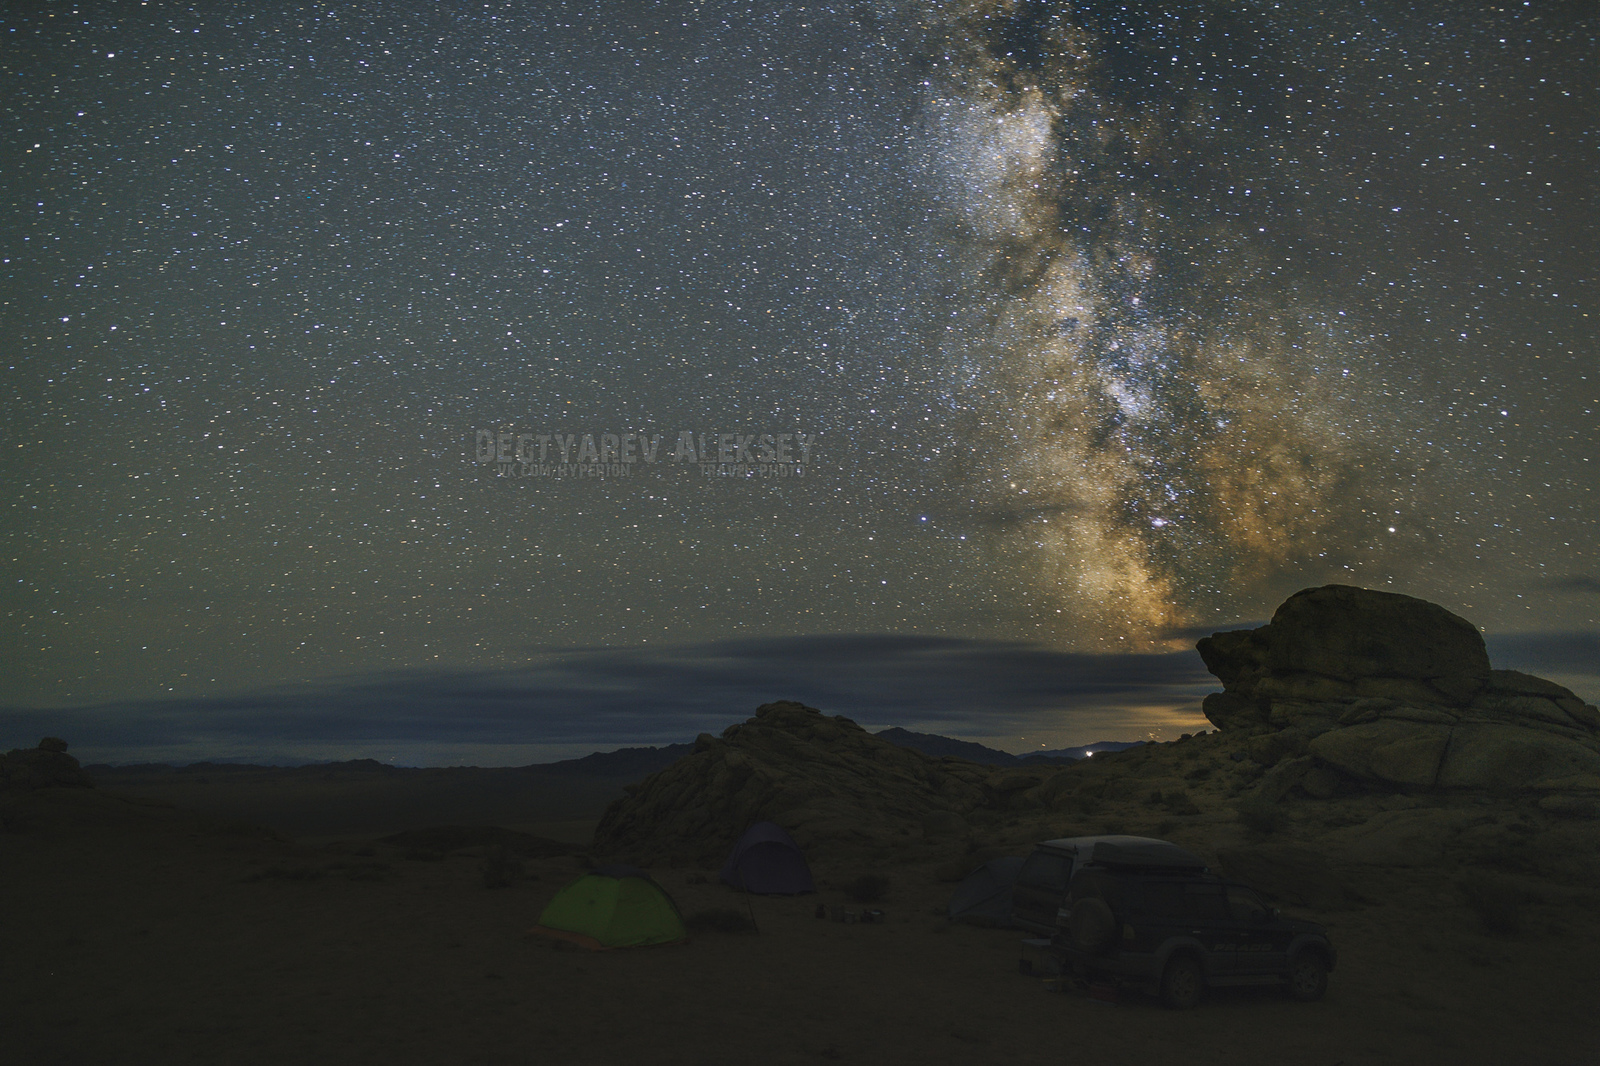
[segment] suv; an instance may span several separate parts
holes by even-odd
[[[1099,835],[1052,839],[1038,843],[1021,867],[1011,890],[1011,920],[1014,925],[1027,931],[1048,936],[1057,932],[1059,916],[1066,902],[1069,886],[1074,873],[1090,860],[1096,847],[1140,848],[1144,854],[1154,854],[1162,848],[1172,863],[1204,869],[1199,859],[1172,844],[1151,838],[1125,835]]]
[[[1321,925],[1282,917],[1248,887],[1212,876],[1197,864],[1173,864],[1170,853],[1139,845],[1100,845],[1072,879],[1061,928],[1052,941],[1053,950],[1079,976],[1108,976],[1138,984],[1157,994],[1168,1007],[1183,1009],[1197,1005],[1209,986],[1284,983],[1295,1000],[1310,1001],[1322,998],[1337,955]]]

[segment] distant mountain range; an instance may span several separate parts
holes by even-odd
[[[892,727],[874,735],[902,747],[914,749],[934,757],[953,756],[993,766],[1059,765],[1069,763],[1101,751],[1120,751],[1141,743],[1109,741],[1073,748],[1044,751],[1020,756],[972,742]],[[692,752],[695,746],[689,742],[658,747],[633,747],[550,763],[529,765],[502,772],[515,772],[592,777],[611,777],[635,780],[663,769]],[[366,759],[308,763],[292,767],[279,765],[276,769],[290,769],[311,773],[348,772],[393,773],[410,770]],[[260,765],[231,761],[197,763],[176,769],[185,772],[231,773],[242,774],[266,768]],[[151,769],[158,767],[112,767],[100,765],[84,768],[91,771]]]
[[[681,743],[658,747],[643,747],[625,748],[605,753],[596,753],[580,758],[544,764],[536,764],[521,768],[528,771],[572,775],[640,778],[660,770],[694,751],[693,743]]]
[[[972,742],[953,739],[938,735],[919,733],[896,727],[879,731],[875,735],[897,745],[917,750],[934,757],[955,756],[975,762],[998,766],[1024,766],[1034,764],[1056,764],[1074,762],[1100,751],[1115,752],[1136,746],[1142,742],[1105,741],[1073,748],[1047,750],[1020,756]]]

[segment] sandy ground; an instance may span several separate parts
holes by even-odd
[[[481,852],[426,861],[369,840],[297,840],[94,791],[49,789],[5,806],[10,831],[0,834],[3,1035],[8,1061],[51,1063],[813,1063],[1287,1063],[1600,1064],[1595,915],[1538,912],[1515,938],[1466,931],[1473,919],[1443,887],[1408,881],[1383,905],[1322,916],[1341,954],[1325,1001],[1300,1005],[1269,989],[1222,990],[1197,1010],[1175,1013],[1133,994],[1111,1007],[1018,972],[1021,933],[951,924],[941,914],[951,888],[924,866],[817,868],[818,896],[750,899],[760,933],[700,933],[686,945],[595,953],[528,934],[545,902],[582,870],[574,856],[532,861],[514,886],[484,889]],[[818,903],[847,904],[839,886],[865,872],[889,877],[885,924],[842,924],[813,917]],[[685,914],[747,903],[704,870],[655,870]],[[572,838],[586,823],[571,819],[541,823]]]

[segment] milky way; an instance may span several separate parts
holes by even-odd
[[[1258,622],[1295,589],[1335,580],[1427,596],[1498,632],[1592,632],[1600,618],[1595,539],[1600,107],[1595,17],[1589,6],[1329,3],[972,3],[586,2],[127,3],[13,4],[1,11],[0,390],[0,707],[211,695],[394,671],[512,670],[551,650],[866,635],[1039,643],[1075,653],[1189,648],[1197,631]],[[598,477],[514,465],[542,436]],[[781,479],[759,458],[763,439],[808,442]]]
[[[1302,209],[1279,164],[1295,121],[1316,121],[1315,89],[1272,54],[1274,43],[1224,8],[1188,7],[1182,16],[1126,4],[1090,19],[1042,4],[989,3],[942,9],[928,45],[931,61],[920,131],[930,144],[924,176],[962,236],[981,340],[965,331],[949,350],[965,380],[953,400],[1008,459],[974,486],[987,509],[1011,516],[1009,537],[1035,556],[1043,593],[1063,614],[1060,633],[1102,644],[1149,646],[1167,630],[1207,620],[1215,609],[1249,603],[1276,573],[1319,561],[1348,540],[1351,522],[1376,524],[1382,453],[1371,437],[1379,413],[1354,332],[1325,292],[1293,265]]]

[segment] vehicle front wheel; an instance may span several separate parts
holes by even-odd
[[[1204,976],[1200,964],[1191,956],[1181,955],[1168,962],[1161,980],[1161,998],[1164,1005],[1172,1009],[1189,1009],[1197,1006],[1203,997],[1205,990]]]
[[[1321,999],[1326,991],[1328,976],[1327,965],[1320,956],[1312,952],[1306,952],[1296,957],[1291,964],[1288,977],[1288,990],[1296,1001],[1309,1002]]]

